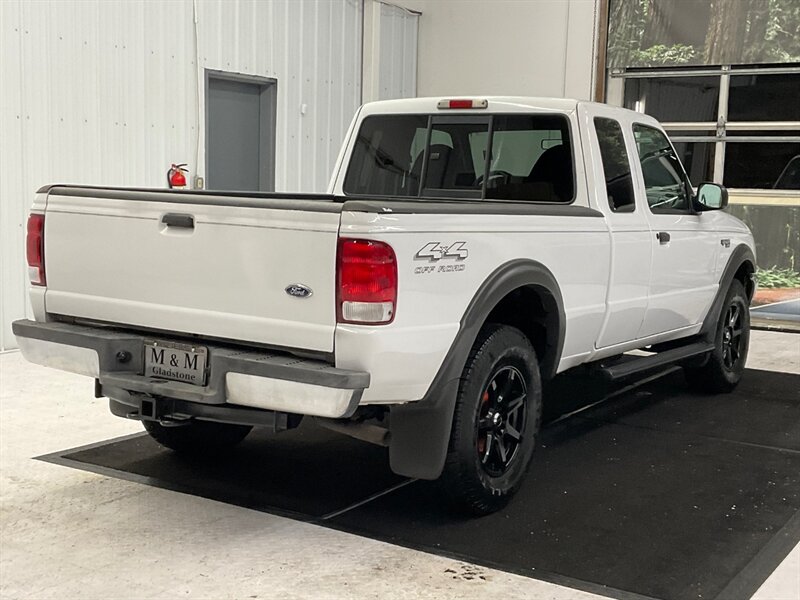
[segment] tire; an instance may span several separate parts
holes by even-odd
[[[197,456],[210,456],[229,449],[241,442],[253,428],[248,426],[219,423],[206,421],[193,420],[186,424],[175,426],[165,426],[156,421],[142,421],[144,428],[151,437],[161,445],[178,453]]]
[[[519,488],[530,465],[541,420],[542,405],[540,372],[535,351],[526,336],[514,327],[491,324],[482,329],[470,353],[461,376],[447,456],[440,483],[457,510],[474,515],[485,515],[503,508]]]
[[[716,328],[714,341],[715,347],[705,365],[698,368],[684,367],[684,374],[690,388],[706,393],[729,393],[737,386],[743,374],[749,347],[750,323],[749,304],[745,290],[741,282],[734,279],[728,290]]]

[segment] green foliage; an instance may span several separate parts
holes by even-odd
[[[800,4],[794,0],[770,0],[768,4],[769,8],[769,14],[763,48],[760,49],[762,60],[766,60],[778,62],[795,62],[800,60]]]
[[[722,11],[714,12],[713,7],[717,1],[712,2],[712,10],[708,11],[708,4],[697,0],[611,0],[608,37],[608,64],[612,67],[651,66],[709,63],[704,44],[699,40],[688,40],[669,33],[676,23],[667,23],[665,28],[655,28],[658,44],[642,49],[642,43],[650,44],[654,41],[652,36],[646,41],[646,31],[652,27],[658,14],[673,15],[678,11],[707,22],[706,43],[712,34],[712,25],[721,21],[724,29],[734,28],[737,24],[742,26],[743,35],[734,49],[734,63],[794,63],[800,61],[800,0],[737,0],[745,5],[743,11],[737,11],[736,18]],[[666,45],[678,38],[695,45],[680,43]],[[656,5],[661,8],[661,12],[654,10]],[[733,18],[737,19],[739,23],[732,22]]]
[[[792,269],[788,268],[781,269],[776,267],[768,269],[758,269],[756,274],[759,288],[787,288],[800,287],[800,274]]]
[[[693,62],[697,54],[697,49],[693,46],[682,44],[675,44],[671,46],[666,46],[662,44],[658,44],[644,50],[634,50],[632,54],[634,64],[646,66],[679,65]]]

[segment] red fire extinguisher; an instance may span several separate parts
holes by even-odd
[[[185,173],[188,173],[188,169],[184,168],[188,165],[184,164],[172,164],[167,174],[169,188],[174,189],[181,189],[186,188],[186,178]]]

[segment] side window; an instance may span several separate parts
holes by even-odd
[[[689,186],[680,162],[665,135],[657,129],[637,123],[633,125],[633,130],[636,141],[646,192],[647,201],[652,213],[673,213],[677,211],[688,212],[690,205]]]
[[[620,124],[616,121],[608,118],[596,117],[593,122],[598,139],[606,186],[607,197],[611,210],[615,212],[633,212],[635,208],[635,199],[631,175],[631,169],[623,134]]]
[[[567,203],[572,201],[575,193],[573,162],[568,124],[564,117],[547,115],[497,115],[494,119],[491,147],[491,157],[486,184],[486,198]]]

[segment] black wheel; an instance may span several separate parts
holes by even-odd
[[[744,371],[749,346],[750,318],[747,295],[741,282],[734,280],[731,285],[726,296],[715,335],[715,347],[705,365],[698,368],[685,367],[684,371],[687,382],[694,389],[708,393],[726,393],[732,391],[740,381]]]
[[[541,381],[536,354],[528,339],[517,328],[490,324],[480,332],[462,373],[449,446],[441,484],[457,508],[476,515],[488,514],[502,508],[519,488],[530,464],[541,419]]]
[[[249,426],[227,424],[204,421],[193,420],[186,424],[173,426],[167,426],[155,421],[142,421],[143,426],[149,435],[157,442],[167,448],[179,453],[198,456],[212,455],[233,447],[244,439],[253,428]]]

